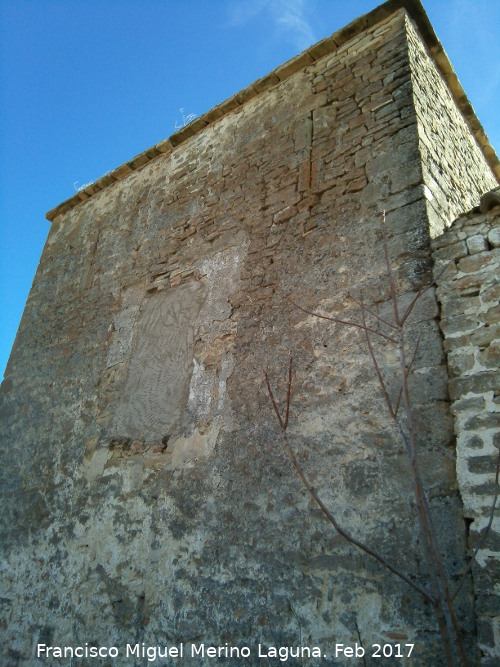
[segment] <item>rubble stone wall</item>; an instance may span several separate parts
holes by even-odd
[[[124,657],[126,643],[251,646],[254,665],[258,644],[320,646],[330,657],[333,644],[362,642],[415,642],[416,664],[441,664],[442,648],[434,616],[421,597],[332,531],[301,485],[283,451],[263,377],[266,368],[279,398],[284,396],[289,355],[294,358],[289,438],[307,475],[340,522],[415,580],[426,584],[407,458],[384,407],[361,331],[324,322],[295,308],[288,297],[307,308],[360,322],[356,299],[361,291],[370,310],[385,319],[391,314],[380,223],[386,209],[389,252],[401,303],[406,305],[431,277],[428,213],[418,123],[415,107],[405,11],[399,10],[373,26],[361,22],[341,47],[253,97],[165,154],[54,218],[0,393],[2,520],[2,633],[7,665],[34,666],[36,644],[119,646],[121,653],[112,666],[131,664]],[[436,298],[430,289],[412,315],[407,344],[420,343],[411,384],[422,472],[452,582],[465,567],[466,534],[456,482],[453,428]],[[386,340],[374,337],[373,344],[395,402],[398,394],[398,357]],[[471,655],[476,655],[470,579],[457,609]],[[487,169],[479,155],[477,169]]]
[[[497,185],[497,180],[488,167],[486,158],[473,135],[454,99],[451,91],[416,31],[412,22],[408,20],[408,37],[413,94],[415,109],[418,118],[419,146],[422,158],[423,179],[428,206],[429,226],[431,237],[441,234],[459,214],[471,209],[478,204],[480,196]],[[449,83],[454,84],[453,77]]]
[[[464,514],[469,520],[469,548],[473,551],[481,544],[473,570],[479,642],[483,657],[481,664],[490,667],[497,663],[500,653],[500,627],[498,581],[500,566],[500,523],[497,509],[487,541],[482,543],[482,532],[489,523],[495,492],[495,477],[500,445],[500,209],[497,204],[491,211],[482,213],[477,209],[458,218],[450,229],[433,241],[437,280],[437,296],[441,306],[441,321],[449,375],[449,389],[457,442],[457,473],[459,486],[464,505]]]

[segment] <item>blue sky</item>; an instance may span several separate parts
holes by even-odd
[[[4,369],[49,228],[45,213],[74,194],[77,188],[96,179],[174,132],[183,115],[203,113],[310,45],[382,3],[378,0],[0,0],[0,376]],[[424,7],[493,146],[500,151],[500,0],[424,0]]]

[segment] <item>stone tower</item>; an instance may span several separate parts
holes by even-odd
[[[288,437],[310,481],[341,524],[417,582],[426,583],[407,457],[384,406],[362,332],[316,318],[293,305],[359,323],[358,294],[379,318],[391,315],[380,216],[386,210],[390,261],[401,303],[407,303],[432,277],[431,244],[457,216],[477,206],[483,194],[498,186],[500,167],[418,0],[391,0],[271,72],[164,141],[131,160],[48,213],[52,224],[1,388],[2,562],[2,664],[24,666],[71,663],[36,647],[82,647],[71,664],[149,665],[145,650],[168,646],[178,664],[212,664],[209,646],[244,651],[216,659],[229,665],[260,664],[270,646],[319,647],[324,658],[290,659],[287,664],[344,664],[334,645],[414,644],[414,665],[445,664],[437,622],[421,596],[335,532],[304,489],[287,458],[263,378],[267,368],[279,402],[284,398],[289,355],[295,358]],[[421,336],[410,382],[420,465],[450,581],[456,583],[467,564],[467,526],[487,510],[472,504],[464,515],[461,490],[468,480],[457,474],[454,426],[447,385],[454,377],[446,362],[435,290],[427,290],[411,319],[408,346]],[[494,596],[484,593],[478,609],[479,577],[467,579],[456,607],[471,664],[493,665],[499,628]],[[465,235],[434,243],[439,260],[489,252],[486,271],[498,265],[498,208],[492,211],[469,248]],[[397,358],[392,348],[376,340],[376,352],[391,391],[397,396]],[[495,465],[490,449],[480,462],[491,493]],[[466,383],[451,396],[455,403],[474,389]],[[484,392],[496,396],[494,371]]]

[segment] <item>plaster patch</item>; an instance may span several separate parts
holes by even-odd
[[[126,466],[122,466],[120,470],[123,480],[122,493],[131,493],[138,490],[142,487],[144,466],[141,459],[137,459],[127,462]]]
[[[231,314],[231,307],[228,299],[234,289],[234,284],[240,273],[242,261],[246,255],[249,240],[244,233],[235,239],[235,244],[198,263],[196,267],[202,275],[206,276],[209,292],[200,314],[200,324],[209,325],[216,321],[221,322],[228,319]]]
[[[208,414],[211,402],[211,387],[204,364],[199,362],[195,359],[193,359],[193,372],[191,378],[189,393],[189,402],[192,404],[196,403],[197,412],[203,416]]]
[[[188,398],[194,348],[194,333],[197,320],[206,292],[202,282],[190,281],[172,289],[166,290],[144,299],[135,325],[127,381],[119,397],[114,419],[113,433],[144,439],[159,439],[175,430],[180,422],[184,406]]]
[[[106,464],[112,454],[108,448],[100,448],[94,452],[89,462],[84,464],[85,466],[85,476],[88,482],[91,483],[101,476],[104,470]]]
[[[237,325],[231,320],[232,309],[229,299],[235,288],[250,241],[244,233],[236,237],[236,245],[229,247],[202,261],[196,266],[207,286],[208,294],[200,312],[198,324],[198,337],[189,390],[189,405],[191,412],[206,419],[224,413],[227,418],[231,412],[226,407],[226,380],[230,375],[234,365],[232,352]]]
[[[107,357],[106,367],[109,368],[125,360],[129,355],[132,342],[134,326],[143,294],[143,289],[132,288],[125,292],[122,299],[122,308],[113,321],[112,328],[113,334]]]
[[[207,458],[215,449],[217,438],[221,427],[219,418],[212,422],[207,430],[204,430],[196,428],[190,436],[186,437],[180,437],[173,441],[169,447],[171,450],[171,462],[168,469],[176,469],[185,467],[195,460],[201,458]]]

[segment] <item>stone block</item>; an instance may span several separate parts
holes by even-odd
[[[276,213],[273,217],[273,223],[278,225],[288,221],[288,220],[298,213],[296,206],[287,206]]]
[[[448,378],[445,367],[433,368],[410,375],[408,384],[410,396],[415,406],[427,404],[436,401],[446,401],[448,398]]]
[[[314,110],[313,114],[314,132],[315,140],[320,138],[324,135],[330,133],[335,126],[335,122],[337,117],[338,108],[336,104],[331,104]]]
[[[458,269],[465,273],[473,273],[485,268],[489,265],[495,261],[495,259],[492,254],[488,253],[484,253],[471,256],[469,256],[461,259],[458,263]]]
[[[484,441],[479,435],[475,434],[465,440],[465,447],[469,449],[475,450],[482,449],[484,446]]]
[[[490,230],[488,234],[488,241],[492,247],[496,248],[500,248],[500,225],[498,225],[498,226]]]
[[[498,667],[498,655],[489,655],[487,652],[485,656],[484,653],[481,657],[481,667]],[[492,652],[496,651],[496,647],[492,647]],[[481,636],[479,636],[479,641],[481,641]],[[488,650],[487,645],[484,649]]]
[[[365,176],[363,175],[349,182],[346,189],[346,193],[356,193],[362,190],[367,185],[367,181]]]
[[[448,369],[451,377],[455,377],[463,375],[467,375],[470,370],[474,367],[475,359],[474,351],[470,349],[452,351],[448,356]]]
[[[487,369],[500,368],[500,341],[496,341],[491,344],[484,350],[480,351],[477,355],[477,361],[482,367]]]
[[[480,644],[483,648],[493,648],[495,645],[495,635],[493,627],[492,619],[484,616],[478,619],[478,635]],[[495,663],[493,658],[491,658],[490,666],[488,663],[488,658],[486,658],[486,663],[481,659],[481,667],[492,667]]]
[[[481,235],[475,235],[468,238],[466,242],[468,250],[471,255],[488,250],[488,241]]]
[[[396,170],[391,177],[391,194],[397,193],[409,187],[422,183],[422,171],[420,162],[415,161],[413,165],[409,165],[407,171],[406,169],[404,175],[402,170]]]
[[[444,260],[450,260],[452,259],[457,260],[467,256],[468,252],[467,245],[465,241],[459,241],[450,245],[443,245],[439,247],[434,251],[433,255],[435,259]]]
[[[308,49],[309,54],[311,55],[314,60],[321,58],[335,50],[336,44],[332,37],[327,37],[314,45]]]
[[[481,348],[485,348],[500,338],[500,323],[493,323],[479,328],[475,331],[471,333],[470,338],[471,343]]]
[[[434,403],[429,403],[423,406],[415,406],[412,411],[414,422],[416,441],[420,452],[424,448],[435,448],[439,449],[448,446],[453,437],[453,419],[450,413],[448,402],[438,402]]]
[[[274,73],[279,80],[284,80],[291,76],[294,73],[300,70],[314,61],[314,57],[308,52],[304,52],[289,60],[285,63],[274,70]]]
[[[500,429],[500,412],[487,412],[471,417],[464,425],[465,430],[476,430],[479,432],[490,429]]]
[[[499,323],[500,321],[500,305],[495,305],[495,306],[488,308],[488,310],[479,314],[479,319],[487,324],[487,325]]]
[[[459,294],[452,292],[445,296],[441,296],[442,309],[441,312],[443,319],[448,319],[460,314],[466,314],[477,313],[482,304],[481,300],[475,291],[472,296],[468,294],[459,293]]]
[[[456,315],[442,320],[442,329],[445,336],[454,336],[458,334],[466,333],[474,331],[479,325],[478,319],[478,315],[473,314],[469,315]]]
[[[483,410],[485,406],[485,401],[484,397],[480,396],[479,397],[463,398],[463,399],[454,401],[451,406],[451,410],[454,415],[458,415],[462,412],[478,412]]]
[[[483,303],[493,302],[498,303],[500,300],[500,283],[496,282],[498,283],[490,285],[485,285],[484,289],[481,290],[481,299]]]
[[[476,374],[465,377],[454,378],[450,380],[449,385],[450,398],[453,400],[458,399],[469,393],[474,393],[478,394],[487,392],[500,390],[500,378],[498,372],[489,370],[480,372]]]
[[[294,147],[296,152],[306,149],[309,150],[312,145],[312,120],[309,116],[301,119],[297,124],[293,137],[294,137]]]
[[[483,474],[490,473],[494,475],[495,473],[498,456],[470,456],[467,461],[469,471],[474,474]]]

